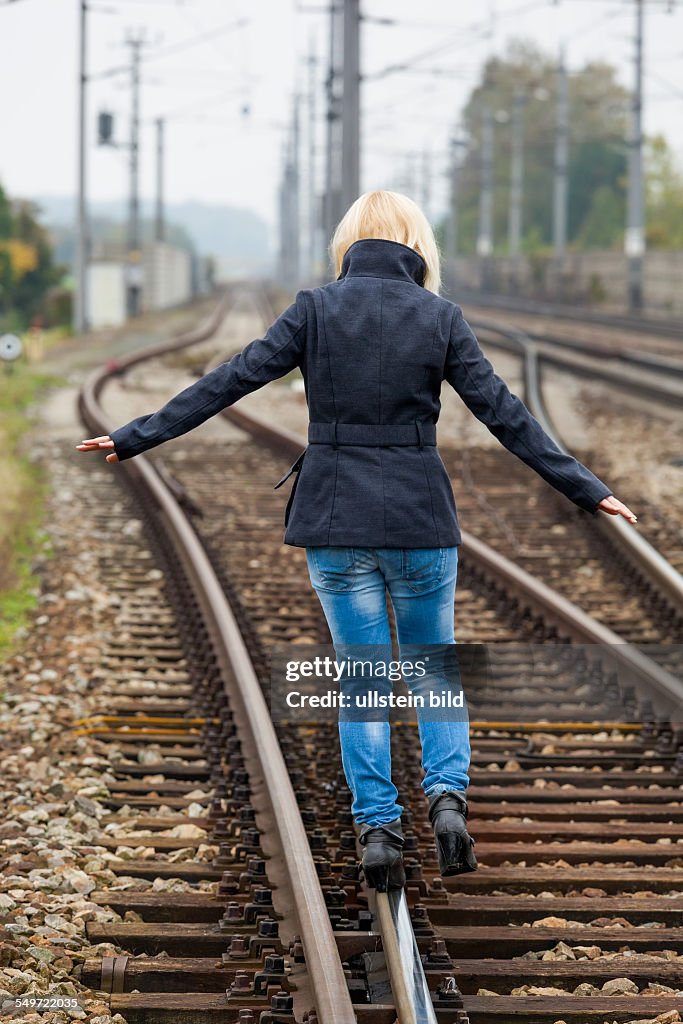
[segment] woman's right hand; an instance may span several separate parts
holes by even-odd
[[[114,449],[115,443],[107,434],[99,437],[89,439],[85,439],[82,443],[76,446],[77,450],[86,452],[93,451],[97,451],[107,449]],[[105,457],[107,462],[115,463],[119,461],[118,455],[113,451]]]
[[[637,517],[629,508],[613,495],[609,495],[601,500],[596,508],[606,512],[611,515],[621,515],[632,523],[637,523]]]

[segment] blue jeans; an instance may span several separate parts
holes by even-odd
[[[387,589],[394,610],[401,656],[405,645],[428,644],[454,644],[454,602],[457,568],[457,547],[430,549],[315,547],[306,548],[309,575],[326,617],[338,659],[343,660],[343,645],[379,645],[391,659],[391,642],[386,600]],[[353,797],[352,812],[357,823],[377,826],[397,819],[403,810],[391,778],[390,721],[348,721],[340,714],[339,729],[344,772]],[[470,753],[468,721],[434,721],[416,708],[422,750],[423,788],[427,796],[467,788]]]

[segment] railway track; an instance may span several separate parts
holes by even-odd
[[[641,635],[651,641],[657,640],[657,623],[666,623],[665,632],[672,626],[673,634],[663,637],[665,643],[680,643],[683,625],[683,578],[680,572],[680,533],[673,529],[670,556],[674,564],[662,555],[645,537],[649,527],[634,532],[621,519],[599,516],[596,521],[598,535],[608,543],[619,570],[643,593],[645,605],[655,602],[653,629],[645,627]],[[596,367],[592,358],[568,361],[565,355],[550,355],[520,330],[493,323],[473,321],[488,343],[516,353],[523,360],[523,390],[526,403],[547,432],[553,436],[560,447],[566,450],[547,411],[542,394],[542,372],[545,365],[559,365],[576,373],[600,377],[619,388],[636,391],[641,397],[656,395],[663,401],[673,400],[677,408],[683,400],[683,389],[674,384],[672,391],[662,382],[654,384],[651,380],[634,378],[622,372],[606,371]],[[575,552],[582,557],[576,560],[583,568],[592,559],[592,564],[597,567],[602,553],[595,550],[596,530],[585,533],[585,539],[593,543],[595,549]],[[629,639],[636,637],[625,622],[617,631]],[[524,526],[520,517],[508,536],[523,532]],[[564,579],[573,575],[566,564]],[[513,466],[512,475],[519,474],[519,466]],[[600,615],[600,610],[591,608],[592,613]],[[553,495],[552,501],[557,505],[557,496]],[[473,475],[466,469],[470,482]]]
[[[572,336],[603,337],[613,332],[616,339],[625,335],[637,335],[640,348],[645,337],[645,349],[680,358],[683,336],[683,321],[679,319],[669,319],[630,315],[605,314],[586,308],[514,298],[510,296],[490,295],[457,289],[461,301],[467,302],[468,306],[489,310],[498,310],[513,318],[526,318],[526,322],[559,322],[570,326]],[[583,333],[584,326],[587,333]]]
[[[279,749],[261,696],[270,684],[270,653],[274,643],[324,643],[330,638],[308,581],[302,551],[280,545],[282,502],[271,490],[286,457],[302,442],[234,409],[225,412],[259,440],[228,440],[216,451],[187,436],[163,457],[153,452],[116,471],[130,490],[124,501],[139,503],[148,541],[165,573],[167,605],[145,591],[132,540],[122,538],[122,573],[112,572],[112,587],[122,587],[121,635],[110,651],[111,715],[81,725],[118,752],[106,807],[131,807],[133,835],[101,837],[110,850],[126,846],[121,875],[141,881],[94,893],[91,898],[129,917],[118,924],[93,926],[92,940],[111,941],[127,953],[86,962],[82,979],[110,991],[111,1006],[131,1021],[327,1021],[393,1022],[394,1015],[370,900],[356,878],[357,853],[333,722],[292,722],[278,726]],[[683,1010],[683,986],[681,756],[676,714],[682,690],[670,671],[590,618],[476,538],[466,537],[456,602],[459,637],[491,645],[489,664],[467,681],[473,748],[471,821],[481,867],[474,875],[439,880],[420,781],[415,726],[405,722],[394,729],[396,780],[406,809],[408,904],[437,1018],[441,1021],[625,1022]],[[110,430],[98,397],[110,374],[104,370],[91,379],[80,403],[89,430]],[[184,881],[172,902],[152,888],[159,877]],[[206,843],[219,843],[219,855],[207,862]],[[183,348],[203,339],[198,335],[174,345]]]

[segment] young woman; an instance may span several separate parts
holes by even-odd
[[[140,416],[106,436],[89,439],[76,446],[81,452],[108,450],[107,462],[123,461],[190,430],[242,397],[299,366],[304,377],[309,414],[308,446],[284,479],[297,473],[285,514],[285,543],[305,547],[310,578],[320,600],[337,652],[362,644],[387,654],[391,651],[386,600],[387,590],[394,609],[399,645],[453,645],[457,555],[461,537],[450,481],[435,444],[441,384],[445,379],[502,444],[580,508],[637,519],[585,466],[559,449],[520,400],[495,373],[457,305],[441,297],[439,255],[431,226],[417,205],[404,194],[376,190],[358,198],[337,227],[330,246],[337,280],[320,287],[303,290],[263,336],[178,394],[156,413]],[[353,797],[352,810],[360,831],[366,882],[379,889],[403,885],[401,810],[391,778],[389,722],[341,715],[339,725],[343,765]],[[418,714],[426,792],[442,875],[474,870],[476,862],[466,824],[469,751],[468,722],[428,720]]]

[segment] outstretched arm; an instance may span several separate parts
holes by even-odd
[[[123,461],[191,430],[243,396],[282,376],[299,365],[304,345],[306,318],[306,299],[300,291],[294,302],[270,327],[263,338],[252,341],[242,351],[218,366],[175,396],[155,413],[139,416],[110,434],[86,440],[76,447],[81,451],[108,450],[107,462]]]
[[[582,509],[593,512],[599,508],[613,515],[622,515],[631,522],[636,522],[636,517],[625,505],[612,495],[611,489],[571,455],[564,453],[544,430],[519,397],[511,393],[507,385],[495,372],[482,350],[460,307],[456,307],[452,322],[444,375],[471,411],[505,447],[533,469],[544,479]]]

